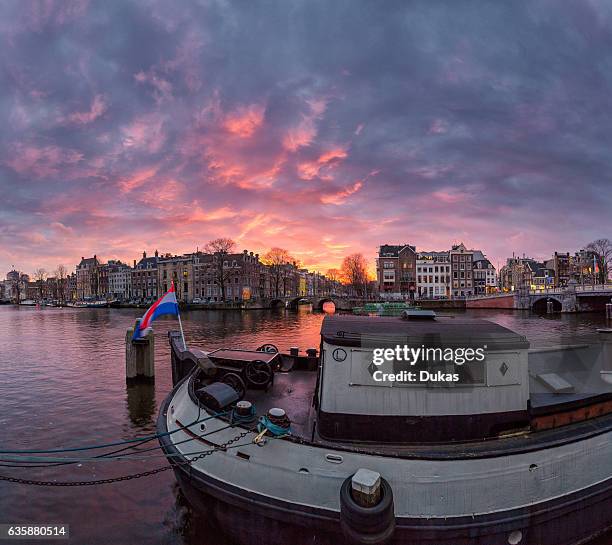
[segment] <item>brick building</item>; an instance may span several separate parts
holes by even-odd
[[[132,292],[133,297],[143,302],[150,302],[155,301],[158,297],[159,292],[158,285],[158,262],[159,258],[158,251],[155,250],[154,257],[148,257],[145,251],[141,259],[138,263],[134,262],[134,266],[131,272]]]
[[[406,245],[380,245],[377,261],[377,277],[378,289],[381,294],[414,294],[417,288],[416,267],[417,256],[415,246]]]
[[[451,294],[453,298],[459,298],[474,295],[473,274],[473,258],[474,252],[467,249],[463,243],[453,246],[450,252],[451,268],[452,277]]]

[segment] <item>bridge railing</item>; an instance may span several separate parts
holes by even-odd
[[[612,284],[601,284],[589,285],[585,284],[583,285],[576,285],[574,290],[578,293],[605,293],[612,292]],[[566,292],[568,288],[566,287],[559,287],[557,288],[545,288],[533,290],[530,290],[530,295],[562,294]]]

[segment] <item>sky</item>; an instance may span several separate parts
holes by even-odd
[[[275,245],[286,248],[309,269],[322,271],[335,266],[349,253],[362,252],[373,265],[377,246],[386,243],[409,243],[421,250],[445,250],[458,241],[485,252],[496,266],[514,253],[546,259],[554,250],[574,252],[595,238],[612,237],[612,3],[604,1],[367,1],[130,1],[10,0],[0,3],[0,275],[14,266],[29,273],[39,266],[51,271],[60,263],[72,269],[83,255],[130,262],[146,252],[190,253],[216,237],[233,237],[239,249],[263,253]]]

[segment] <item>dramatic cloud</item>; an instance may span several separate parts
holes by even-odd
[[[573,251],[599,236],[612,237],[612,120],[612,10],[604,0],[555,2],[548,0],[510,2],[390,1],[384,7],[370,2],[281,1],[273,3],[179,2],[148,1],[97,3],[63,0],[6,1],[0,5],[0,275],[12,265],[30,272],[39,265],[51,270],[59,263],[72,267],[82,254],[130,260],[146,250],[189,252],[218,236],[231,236],[244,248],[262,253],[272,246],[286,247],[310,268],[324,270],[339,263],[348,252],[363,251],[371,260],[379,244],[409,242],[421,249],[446,249],[459,240],[488,254],[495,264],[514,252],[544,258],[554,251]]]

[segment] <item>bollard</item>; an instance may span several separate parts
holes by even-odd
[[[316,370],[318,365],[317,350],[316,348],[308,348],[310,349],[306,349],[307,359],[307,366],[308,370],[312,371]]]
[[[155,374],[154,359],[154,339],[153,332],[149,330],[144,337],[136,341],[132,340],[135,328],[138,323],[138,320],[135,326],[130,328],[126,332],[125,344],[126,352],[126,381],[142,378],[147,379],[154,379]]]
[[[381,496],[381,477],[379,473],[368,469],[360,468],[353,476],[351,480],[351,494],[355,502],[362,507],[373,507],[379,503]]]
[[[606,319],[608,320],[612,320],[612,303],[607,303],[606,306]]]
[[[547,312],[547,314],[552,314],[553,312],[553,302],[550,300],[548,300],[546,304]]]

